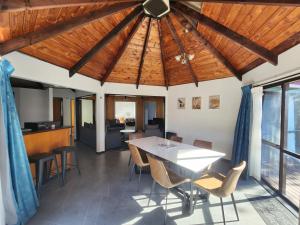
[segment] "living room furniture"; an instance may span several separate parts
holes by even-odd
[[[84,123],[84,126],[82,127],[80,127],[80,134],[79,141],[87,145],[92,148],[96,149],[96,126],[94,124],[88,123]]]
[[[163,137],[163,132],[159,129],[159,125],[157,124],[153,125],[145,125],[145,137],[155,136],[159,137]]]
[[[204,175],[199,179],[195,181],[194,182],[195,185],[201,189],[215,196],[220,198],[222,212],[223,222],[224,225],[226,224],[225,217],[224,209],[223,200],[224,197],[231,196],[236,215],[238,221],[239,221],[239,217],[233,193],[235,190],[240,176],[246,166],[246,162],[244,161],[234,168],[229,171],[227,176],[218,173],[212,172],[209,171],[208,173]],[[199,190],[198,188],[196,196],[198,196]]]
[[[123,137],[121,132],[120,131],[125,129],[125,124],[122,124],[117,121],[119,120],[107,120],[106,123],[106,127],[105,144],[105,148],[106,150],[119,148],[122,147],[123,143]]]

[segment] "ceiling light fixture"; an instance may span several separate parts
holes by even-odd
[[[185,64],[189,61],[193,60],[195,56],[194,54],[188,54],[185,53],[175,56],[175,60],[178,62],[181,62],[181,64]]]

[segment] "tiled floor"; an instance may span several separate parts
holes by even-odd
[[[156,225],[163,224],[164,216],[164,209],[160,206],[164,206],[165,201],[164,196],[165,190],[157,187],[148,207],[148,198],[152,180],[149,174],[143,174],[140,191],[137,191],[137,176],[130,183],[128,180],[128,151],[112,151],[100,155],[96,155],[93,150],[79,144],[79,155],[82,176],[78,176],[75,170],[68,172],[67,181],[64,187],[58,186],[57,180],[53,180],[43,187],[40,203],[40,208],[37,214],[29,221],[28,225],[116,225],[127,224]],[[234,210],[229,198],[224,199],[225,203],[225,208],[226,220],[228,224],[253,225],[261,225],[266,224],[245,196],[251,195],[271,197],[262,187],[252,180],[247,181],[241,181],[235,194],[238,209],[240,217],[240,221],[236,220]],[[218,198],[210,197],[209,202],[203,203],[199,202],[196,207],[194,214],[190,216],[182,211],[182,202],[170,193],[168,203],[168,224],[180,224],[184,225],[199,224],[221,224],[222,218],[220,204]]]

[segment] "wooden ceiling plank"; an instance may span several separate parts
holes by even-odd
[[[201,24],[230,39],[236,43],[237,43],[243,47],[254,53],[260,57],[274,65],[278,65],[278,56],[272,53],[272,52],[265,48],[256,44],[256,43],[241,35],[228,28],[223,25],[204,15],[183,4],[175,2],[173,6],[178,10],[184,14],[190,16],[190,17],[195,19]]]
[[[71,7],[80,6],[91,5],[95,5],[101,3],[140,3],[144,1],[140,0],[100,0],[102,1],[96,0],[61,0],[57,1],[49,0],[7,0],[5,1],[1,1],[0,4],[0,13],[5,12],[23,11],[26,10],[36,10],[52,8]]]
[[[140,81],[141,76],[144,63],[144,59],[146,52],[148,44],[150,34],[151,26],[151,19],[149,16],[148,26],[147,24],[147,29],[145,37],[144,42],[142,53],[142,55],[140,61],[138,72],[138,75],[136,83],[136,88],[138,89]]]
[[[94,55],[108,44],[113,39],[132,21],[143,12],[143,8],[142,5],[140,5],[137,7],[127,16],[116,26],[105,36],[92,48],[73,66],[70,68],[69,72],[69,76],[71,77],[81,69]]]
[[[108,78],[115,66],[118,62],[119,60],[122,56],[131,40],[135,34],[139,27],[144,17],[144,16],[142,13],[138,18],[136,22],[130,32],[128,36],[119,49],[117,54],[114,58],[114,59],[111,63],[106,71],[106,72],[103,76],[101,80],[101,85],[105,85],[104,84]]]
[[[161,24],[159,20],[157,20],[159,35],[160,44],[161,58],[163,70],[164,79],[166,88],[168,91],[169,83],[169,78],[168,74],[166,70],[165,60],[166,58],[164,50],[164,46],[162,34]]]
[[[221,52],[220,52],[197,30],[197,26],[193,23],[190,22],[189,18],[187,18],[175,9],[177,13],[175,15],[177,19],[184,28],[186,28],[187,23],[188,24],[197,40],[201,42],[209,51],[211,53],[231,72],[237,79],[242,80],[241,75],[233,65],[223,56]]]
[[[17,37],[7,41],[0,44],[0,55],[3,55],[13,51],[15,51],[28,46],[44,40],[70,30],[86,24],[93,21],[104,17],[110,15],[114,14],[122,10],[132,7],[136,5],[136,4],[132,2],[130,3],[121,3],[112,5],[108,8],[104,8],[90,13],[90,14],[74,18],[68,21],[55,25],[46,28],[39,31],[33,32],[28,33],[22,36]]]
[[[192,0],[192,2],[200,2],[215,3],[219,3],[238,4],[245,4],[262,5],[270,5],[289,6],[300,6],[300,4],[299,0]],[[172,0],[174,1],[183,2],[187,2],[191,0]]]
[[[184,54],[186,52],[182,42],[181,41],[171,20],[168,14],[166,17],[166,22],[170,31],[172,36],[180,50],[181,54]],[[188,59],[186,64],[191,74],[193,80],[196,86],[197,87],[198,87],[198,83],[197,76],[196,76],[194,71]]]

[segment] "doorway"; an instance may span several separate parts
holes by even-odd
[[[63,124],[63,98],[54,97],[53,100],[53,120],[58,126],[62,126]]]

